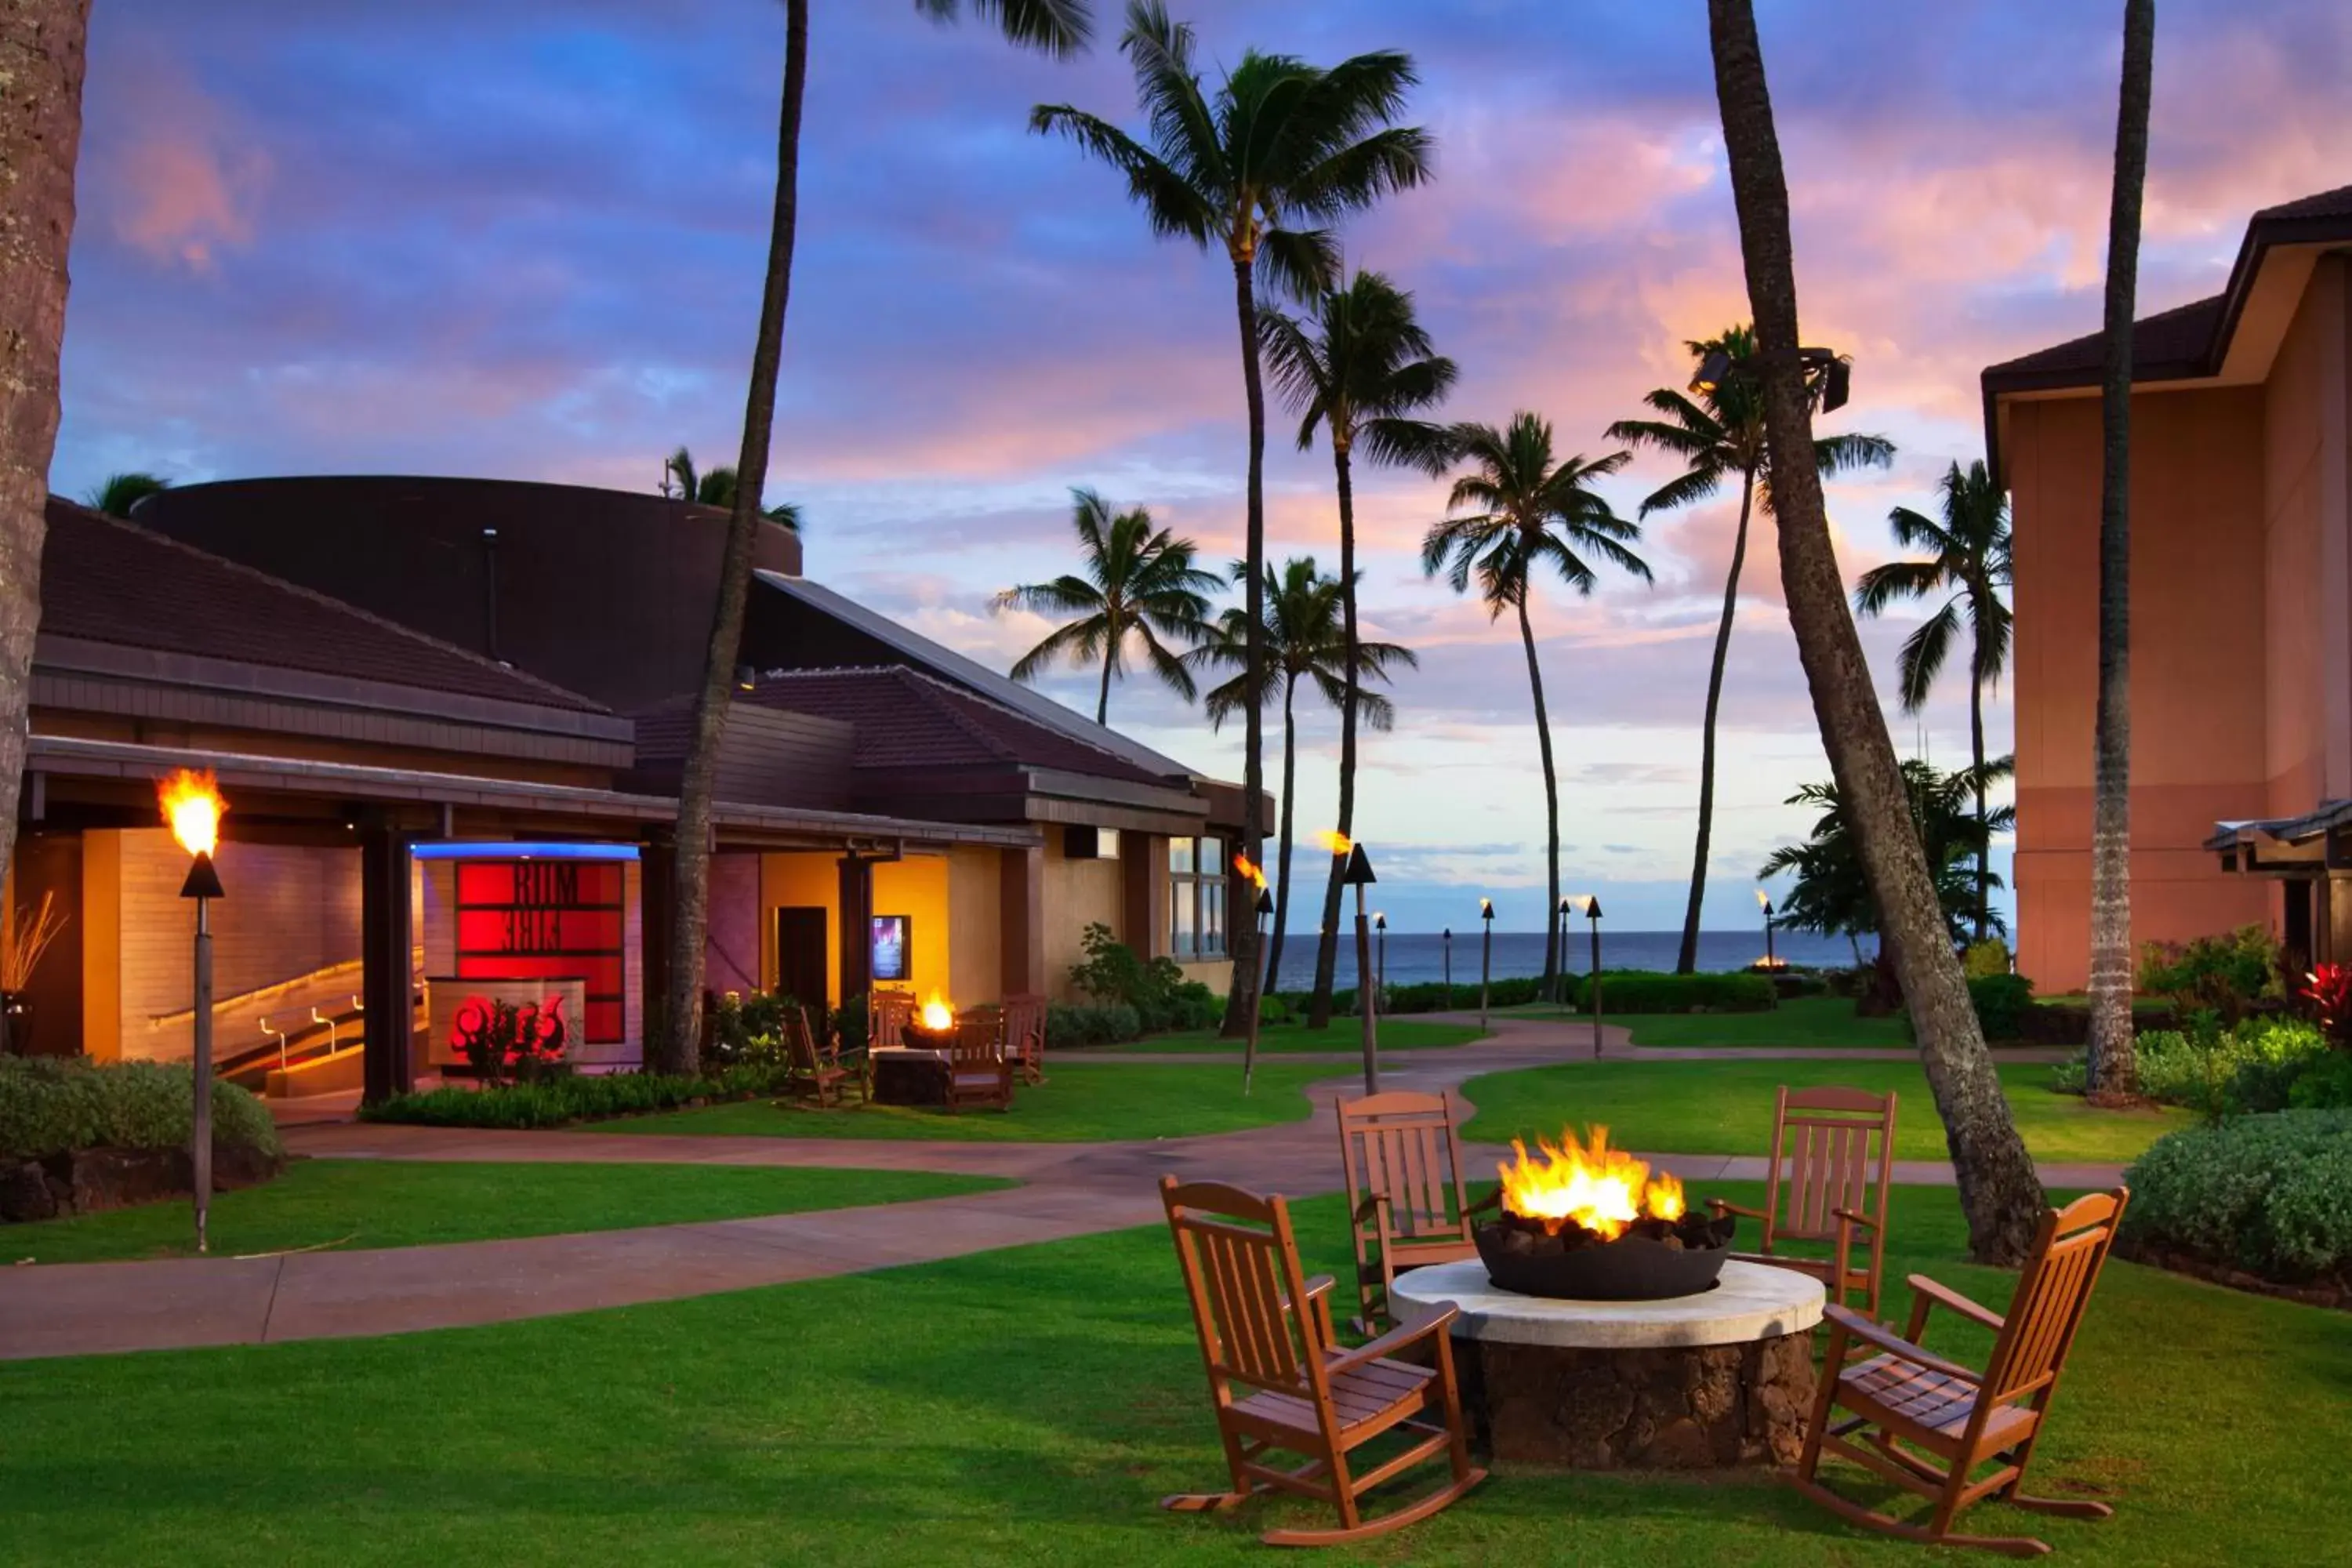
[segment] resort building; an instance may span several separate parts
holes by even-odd
[[[2136,323],[2131,422],[2131,895],[2134,941],[2179,941],[2262,922],[2305,959],[2352,959],[2352,186],[2256,212],[2222,292]],[[2045,991],[2076,990],[2087,981],[2101,445],[2101,333],[1990,367],[1982,375],[1989,453],[2013,507],[2019,966]]]
[[[228,805],[217,862],[226,896],[214,904],[216,1056],[245,1082],[294,1094],[364,1086],[381,1096],[453,1062],[453,1016],[469,997],[561,1002],[583,1066],[636,1065],[664,991],[677,796],[727,521],[722,511],[672,500],[561,486],[433,479],[302,479],[196,486],[151,498],[128,522],[51,500],[17,852],[0,909],[23,921],[47,901],[66,924],[22,993],[16,1047],[105,1058],[184,1059],[191,1048],[189,908],[177,895],[189,861],[159,823],[156,782],[180,768],[214,772]],[[707,982],[712,992],[775,988],[827,1006],[887,984],[969,1004],[1024,994],[1063,995],[1090,923],[1223,989],[1231,854],[1244,797],[802,578],[797,538],[765,526],[719,770]]]

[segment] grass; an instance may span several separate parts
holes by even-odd
[[[299,1160],[272,1183],[215,1196],[209,1219],[213,1253],[224,1257],[318,1247],[394,1247],[718,1220],[942,1196],[1011,1184],[992,1179],[918,1173],[801,1168],[530,1163],[493,1163]],[[78,1262],[192,1255],[190,1205],[168,1202],[83,1216],[10,1226],[0,1232],[0,1261]]]
[[[1623,1147],[1689,1154],[1766,1154],[1769,1151],[1770,1112],[1776,1085],[1844,1085],[1898,1095],[1896,1157],[1931,1161],[1948,1157],[1923,1071],[1913,1063],[1874,1060],[1663,1061],[1569,1064],[1480,1076],[1462,1089],[1478,1112],[1464,1129],[1465,1137],[1490,1142],[1556,1132],[1564,1125],[1607,1124]],[[2014,1065],[1999,1068],[2005,1094],[2030,1150],[2039,1159],[2066,1162],[2128,1163],[2162,1133],[2189,1123],[2189,1112],[2175,1110],[2098,1111],[2079,1098],[2050,1091],[2047,1065]]]
[[[1912,1042],[1907,1019],[1900,1016],[1859,1017],[1850,997],[1800,997],[1785,1001],[1768,1012],[1699,1015],[1630,1016],[1622,1020],[1631,1028],[1633,1043],[1638,1047],[1818,1047],[1910,1048]]]
[[[1227,1518],[1160,1512],[1160,1495],[1220,1484],[1223,1475],[1196,1347],[1162,1230],[1150,1228],[860,1276],[597,1313],[447,1332],[0,1365],[9,1440],[0,1447],[0,1561],[157,1563],[245,1568],[257,1562],[571,1567],[577,1563],[1200,1564],[1272,1563],[1255,1535],[1273,1523],[1328,1518],[1305,1503],[1257,1500]],[[2034,1518],[1988,1501],[1966,1516],[1975,1529],[2040,1534],[2079,1565],[2305,1565],[2341,1559],[2340,1458],[2352,1441],[2352,1341],[2342,1317],[2116,1263],[2105,1273],[2034,1466],[2042,1489],[2110,1497],[2117,1517],[2099,1523]],[[1773,1568],[1861,1568],[1962,1561],[1853,1531],[1767,1477],[1550,1473],[1507,1468],[1449,1512],[1328,1563],[1445,1564],[1704,1563]],[[1896,1192],[1891,1273],[1920,1269],[2000,1307],[2009,1279],[1958,1264],[1960,1221],[1948,1190]],[[1349,1276],[1340,1205],[1328,1198],[1297,1207],[1310,1264]],[[1947,1317],[1930,1343],[1975,1362],[1984,1339]],[[1841,1468],[1832,1484],[1873,1501],[1884,1489]]]
[[[1356,1017],[1336,1018],[1322,1030],[1308,1030],[1303,1022],[1263,1026],[1257,1049],[1263,1054],[1304,1052],[1360,1053],[1361,1046],[1361,1021]],[[1427,1049],[1459,1046],[1483,1037],[1476,1026],[1400,1019],[1383,1019],[1378,1022],[1378,1047],[1383,1051]],[[1214,1028],[1160,1036],[1092,1050],[1133,1054],[1183,1052],[1241,1052],[1244,1042],[1222,1038]]]
[[[1251,1095],[1244,1097],[1237,1061],[1233,1067],[1179,1064],[1074,1062],[1066,1055],[1048,1059],[1045,1084],[1018,1087],[1010,1112],[979,1110],[951,1115],[934,1110],[877,1106],[826,1111],[779,1108],[768,1101],[753,1101],[584,1125],[581,1131],[654,1135],[751,1135],[857,1139],[946,1139],[974,1142],[1079,1142],[1150,1139],[1223,1132],[1304,1120],[1312,1110],[1302,1091],[1307,1083],[1336,1076],[1331,1065],[1269,1062],[1257,1067]]]

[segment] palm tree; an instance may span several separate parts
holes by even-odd
[[[1898,662],[1900,700],[1906,714],[1921,710],[1965,618],[1971,633],[1970,703],[1971,761],[1980,781],[1987,776],[1981,699],[1986,686],[1999,683],[2011,642],[2011,612],[2000,595],[2011,581],[2010,515],[2005,493],[1980,459],[1965,470],[1953,462],[1940,487],[1942,517],[1939,522],[1908,508],[1895,508],[1888,523],[1901,546],[1930,552],[1929,559],[1889,563],[1864,574],[1853,598],[1858,612],[1877,616],[1897,600],[1926,597],[1940,590],[1951,591],[1945,603],[1906,640]],[[1984,941],[1992,926],[1989,833],[1979,851],[1974,940]],[[1979,825],[1989,821],[1986,802],[1979,792],[1975,809]]]
[[[1290,906],[1292,849],[1295,840],[1296,743],[1295,695],[1300,681],[1307,681],[1344,715],[1350,701],[1364,723],[1384,733],[1394,725],[1394,706],[1387,697],[1360,689],[1367,680],[1387,680],[1392,666],[1416,667],[1418,656],[1402,645],[1356,638],[1345,616],[1346,586],[1338,578],[1321,575],[1312,557],[1289,559],[1265,584],[1266,671],[1274,678],[1264,692],[1270,699],[1278,681],[1283,718],[1283,759],[1274,924],[1265,969],[1268,984],[1277,977]],[[1206,694],[1203,707],[1215,727],[1248,702],[1245,610],[1229,606],[1216,623],[1211,640],[1187,658],[1199,665],[1239,671]],[[1246,572],[1246,563],[1234,563],[1236,581]],[[1336,921],[1336,914],[1326,918],[1327,932]]]
[[[1291,57],[1248,50],[1210,96],[1193,67],[1193,31],[1171,22],[1159,0],[1130,0],[1121,47],[1133,68],[1152,143],[1149,147],[1105,120],[1066,105],[1039,105],[1032,114],[1033,130],[1063,134],[1122,174],[1155,234],[1223,250],[1233,273],[1248,426],[1245,513],[1247,654],[1253,688],[1264,671],[1264,457],[1265,419],[1255,287],[1259,280],[1299,299],[1312,298],[1338,273],[1335,242],[1327,228],[1286,226],[1295,219],[1322,225],[1369,206],[1383,194],[1419,184],[1428,174],[1431,146],[1425,132],[1393,124],[1416,78],[1410,58],[1394,50],[1362,54],[1325,70]],[[1254,923],[1237,922],[1224,1033],[1242,1034],[1255,1013],[1260,968]],[[1260,709],[1245,708],[1243,840],[1249,858],[1262,861],[1263,733]]]
[[[1476,470],[1455,479],[1447,510],[1480,510],[1435,523],[1426,533],[1421,556],[1426,574],[1447,569],[1455,592],[1466,592],[1474,572],[1491,618],[1515,609],[1523,639],[1534,705],[1547,806],[1549,889],[1545,910],[1557,910],[1560,901],[1558,784],[1537,647],[1528,607],[1536,569],[1548,563],[1580,594],[1590,594],[1597,579],[1587,552],[1649,583],[1652,570],[1627,545],[1640,539],[1640,524],[1620,518],[1591,487],[1592,481],[1619,472],[1631,459],[1622,449],[1588,462],[1580,454],[1555,462],[1552,428],[1547,420],[1522,410],[1506,429],[1466,422],[1450,427],[1454,449]],[[1559,971],[1559,923],[1548,918],[1544,982],[1548,989]]]
[[[1157,676],[1190,702],[1197,690],[1181,654],[1162,642],[1163,637],[1191,645],[1207,635],[1208,596],[1223,585],[1213,574],[1194,568],[1195,543],[1154,528],[1149,512],[1139,508],[1117,514],[1098,492],[1075,489],[1072,523],[1083,553],[1083,575],[1066,574],[1045,583],[1015,586],[995,595],[993,609],[1017,608],[1080,617],[1056,628],[1013,666],[1012,678],[1028,683],[1062,658],[1082,666],[1100,661],[1101,672],[1096,722],[1105,724],[1112,679],[1123,673],[1126,646],[1131,634],[1141,640],[1147,663]]]
[[[128,520],[138,502],[170,488],[170,480],[144,471],[124,471],[111,474],[100,484],[85,494],[85,505],[110,517]]]
[[[1750,0],[1709,0],[1711,54],[1757,342],[1757,384],[1763,405],[1768,453],[1776,479],[1775,515],[1784,594],[1825,749],[1846,803],[1883,928],[1897,942],[1897,972],[1927,1076],[1946,1131],[1974,1258],[2013,1267],[2029,1249],[2043,1205],[2042,1189],[2002,1093],[1956,956],[1944,934],[1942,910],[1851,612],[1829,527],[1820,476],[1803,458],[1811,448],[1811,403],[1801,363],[1788,194]]]
[[[737,487],[737,470],[731,466],[719,465],[705,472],[698,472],[690,450],[682,445],[664,462],[664,479],[660,493],[710,507],[731,510]],[[796,533],[801,530],[801,515],[797,508],[788,502],[763,508],[760,515]]]
[[[2105,281],[2102,396],[2103,461],[2099,547],[2098,678],[2095,726],[2088,1091],[2096,1100],[2129,1096],[2137,1083],[2129,884],[2130,619],[2129,589],[2129,420],[2136,289],[2150,110],[2154,21],[2154,0],[2126,0]]]
[[[799,145],[808,54],[808,0],[786,0],[785,56],[778,134],[777,178],[767,264],[728,532],[719,569],[713,619],[681,783],[676,826],[667,984],[656,1061],[674,1072],[698,1069],[709,902],[709,856],[719,742],[732,694],[766,479],[796,230]],[[1008,40],[1059,58],[1076,53],[1087,39],[1091,17],[1089,0],[972,0],[972,11],[994,22]],[[943,21],[958,15],[957,0],[915,0],[919,10]]]
[[[1740,509],[1714,647],[1703,721],[1701,776],[1692,875],[1675,972],[1694,973],[1710,851],[1719,705],[1752,511],[1759,500],[1768,512],[1771,508],[1769,460],[1759,397],[1753,381],[1754,340],[1751,329],[1741,323],[1711,339],[1685,345],[1699,363],[1720,353],[1731,368],[1711,385],[1694,382],[1695,398],[1669,388],[1654,389],[1643,401],[1662,418],[1619,421],[1608,427],[1608,438],[1656,448],[1683,460],[1685,471],[1643,501],[1640,516],[1696,503],[1736,476],[1740,490]],[[1822,474],[1892,462],[1894,445],[1879,436],[1850,434],[1820,438],[1814,442],[1816,464]]]
[[[1309,449],[1318,426],[1328,426],[1336,477],[1339,510],[1343,639],[1351,647],[1358,639],[1352,458],[1358,445],[1373,462],[1442,473],[1450,458],[1445,429],[1415,416],[1442,402],[1457,376],[1454,361],[1434,354],[1430,340],[1414,317],[1412,297],[1379,273],[1359,272],[1348,285],[1321,294],[1311,327],[1276,309],[1261,314],[1261,346],[1279,396],[1301,416],[1298,449]],[[1329,1023],[1346,857],[1334,855],[1326,885],[1308,1026],[1319,1029]],[[1342,658],[1341,738],[1337,830],[1344,837],[1352,835],[1358,751],[1357,660]]]

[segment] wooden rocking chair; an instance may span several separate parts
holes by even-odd
[[[1024,1082],[1033,1086],[1045,1082],[1043,1068],[1047,999],[1038,994],[1022,994],[1006,997],[1003,1005],[1004,1030],[1003,1042],[1004,1054],[1016,1067]]]
[[[1338,1104],[1338,1113],[1359,1283],[1360,1305],[1355,1329],[1369,1334],[1390,1320],[1390,1294],[1397,1276],[1417,1267],[1477,1257],[1463,1184],[1456,1116],[1451,1095],[1392,1091]]]
[[[1338,1509],[1339,1529],[1275,1530],[1261,1537],[1269,1545],[1324,1546],[1360,1542],[1430,1517],[1485,1479],[1486,1471],[1472,1465],[1451,1349],[1452,1308],[1415,1329],[1391,1333],[1350,1352],[1337,1347],[1330,1322],[1328,1276],[1304,1279],[1286,1204],[1217,1183],[1181,1184],[1170,1175],[1160,1183],[1199,1337],[1232,1481],[1231,1491],[1167,1497],[1161,1507],[1179,1511],[1224,1511],[1259,1492],[1277,1489],[1324,1500]],[[1365,1520],[1359,1502],[1364,1492],[1442,1453],[1450,1460],[1451,1479],[1435,1491],[1376,1519]],[[1349,1456],[1388,1433],[1419,1439],[1356,1476]],[[1262,1462],[1272,1449],[1307,1457],[1295,1470]],[[1396,1358],[1413,1346],[1429,1365]]]
[[[782,1022],[789,1060],[788,1088],[793,1094],[814,1101],[819,1109],[834,1109],[843,1104],[845,1092],[855,1086],[866,1099],[863,1072],[845,1066],[819,1047],[804,1010],[797,1006],[785,1009]]]
[[[959,1016],[949,1047],[948,1110],[953,1114],[968,1105],[990,1106],[1000,1111],[1011,1110],[1013,1090],[1013,1067],[1003,1052],[1003,1016],[1000,1008],[975,1008]]]
[[[1924,1543],[1985,1549],[2016,1556],[2043,1555],[2051,1548],[2039,1539],[1956,1534],[1950,1529],[1957,1511],[1991,1493],[2021,1508],[2069,1518],[2108,1518],[2114,1510],[2102,1501],[2028,1497],[2020,1489],[2053,1394],[2129,1194],[2120,1187],[2045,1213],[2005,1318],[1920,1275],[1908,1278],[1916,1298],[1903,1338],[1840,1305],[1825,1309],[1832,1330],[1818,1400],[1793,1484],[1804,1494],[1857,1524]],[[1935,1501],[1927,1524],[1904,1523],[1832,1493],[1816,1477],[1823,1448]],[[1921,1349],[1929,1309],[1937,1304],[1995,1331],[1999,1337],[1982,1374]],[[1845,1365],[1849,1342],[1883,1352]],[[1970,1476],[1988,1461],[2000,1466],[1979,1480]],[[1853,1415],[1833,1427],[1829,1423],[1840,1406]]]
[[[1843,1307],[1851,1289],[1862,1292],[1865,1315],[1876,1317],[1881,1293],[1897,1097],[1843,1088],[1787,1089],[1778,1090],[1766,1199],[1761,1210],[1717,1199],[1707,1200],[1715,1213],[1746,1215],[1761,1223],[1759,1251],[1732,1256],[1806,1273],[1824,1282],[1831,1301]],[[1808,1257],[1787,1250],[1789,1242],[1831,1245],[1831,1257]],[[1858,1239],[1867,1243],[1865,1258],[1853,1257]]]
[[[912,992],[894,989],[875,989],[868,997],[868,1047],[890,1049],[904,1047],[904,1029],[913,1020],[917,1002]]]

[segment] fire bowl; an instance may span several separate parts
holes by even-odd
[[[950,1049],[956,1038],[956,1029],[952,1025],[943,1029],[931,1029],[917,1022],[909,1022],[902,1026],[902,1037],[906,1045],[913,1048],[943,1051]]]
[[[1566,1300],[1660,1300],[1696,1294],[1713,1288],[1729,1254],[1736,1217],[1687,1215],[1678,1222],[1642,1219],[1615,1240],[1605,1240],[1570,1221],[1559,1233],[1548,1233],[1542,1222],[1507,1214],[1475,1229],[1474,1240],[1492,1282],[1499,1289],[1522,1294]]]

